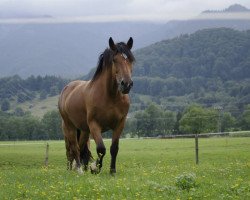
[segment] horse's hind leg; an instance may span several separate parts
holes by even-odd
[[[63,128],[66,145],[66,153],[69,163],[69,168],[72,169],[72,163],[75,158],[77,170],[81,175],[82,172],[80,160],[80,151],[77,139],[76,129],[74,127],[66,126],[63,122]]]
[[[67,168],[68,170],[72,170],[72,165],[74,158],[72,152],[70,148],[70,146],[69,142],[65,136],[65,145],[66,149],[67,163]]]
[[[81,131],[81,135],[80,135],[78,143],[79,143],[80,151],[80,157],[81,161],[84,166],[84,170],[87,171],[88,167],[88,164],[90,160],[93,160],[93,158],[90,151],[90,144],[89,133]]]

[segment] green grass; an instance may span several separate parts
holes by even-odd
[[[42,141],[34,142],[0,142],[0,199],[117,199],[217,199],[250,199],[250,138],[210,138],[208,139],[199,139],[200,155],[200,164],[195,166],[194,147],[194,139],[174,139],[170,140],[148,139],[128,140],[124,139],[120,141],[120,149],[117,161],[117,173],[115,177],[109,175],[110,154],[105,155],[103,170],[97,175],[92,175],[89,171],[81,175],[71,171],[66,171],[66,161],[64,145],[63,141],[49,141],[49,165],[47,169],[43,167],[45,152],[46,142]],[[188,177],[195,177],[190,185],[187,180]],[[110,140],[105,140],[106,146],[109,150]],[[96,147],[92,141],[92,152]]]
[[[58,94],[57,96],[49,97],[43,100],[36,98],[35,99],[31,101],[27,101],[23,103],[19,103],[19,104],[16,103],[11,106],[12,107],[11,112],[15,110],[16,107],[20,107],[21,108],[25,111],[28,111],[32,113],[32,115],[37,117],[42,118],[45,113],[52,110],[56,110],[57,109],[57,105],[59,96]]]

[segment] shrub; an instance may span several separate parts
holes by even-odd
[[[190,189],[195,187],[197,185],[196,182],[196,175],[192,173],[186,173],[182,174],[176,177],[176,181],[175,183],[177,187],[183,190],[190,190]]]

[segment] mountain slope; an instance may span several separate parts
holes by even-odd
[[[224,80],[229,79],[238,79],[250,78],[250,71],[243,71],[250,69],[246,66],[250,60],[250,31],[237,31],[232,29],[222,28],[216,29],[205,29],[190,35],[185,35],[169,40],[165,40],[136,51],[137,63],[135,69],[135,76],[158,76],[164,78],[173,76],[179,78],[191,78],[197,76],[208,77],[212,77],[216,76]],[[219,65],[217,70],[216,67],[217,63]]]
[[[182,102],[195,102],[207,105],[211,105],[219,103],[225,105],[234,104],[245,104],[250,103],[250,31],[237,31],[230,29],[221,28],[217,29],[208,29],[200,31],[190,35],[184,35],[170,40],[166,40],[134,52],[137,62],[134,68],[134,85],[133,92],[139,94],[153,96],[157,102],[161,97],[166,104],[166,99],[172,96],[175,96],[174,101],[177,101],[177,97],[182,97]]]
[[[178,111],[186,107],[191,104],[196,103],[206,106],[222,106],[235,115],[239,114],[244,106],[250,103],[250,31],[237,31],[232,29],[222,28],[217,29],[208,29],[197,32],[193,34],[180,36],[173,39],[165,40],[136,51],[134,53],[137,61],[134,67],[133,74],[134,86],[130,95],[132,100],[131,112],[145,108],[149,103],[153,101],[168,109]],[[30,77],[24,80],[17,76],[0,79],[0,102],[7,99],[11,104],[22,103],[22,108],[30,110],[39,108],[44,109],[46,105],[37,104],[41,99],[45,99],[49,96],[53,96],[57,95],[69,80],[49,76],[41,77]],[[53,106],[57,104],[52,102]],[[91,78],[91,74],[87,78]],[[15,106],[10,107],[15,108]]]
[[[131,35],[134,39],[134,50],[141,48],[162,40],[176,37],[182,34],[189,34],[201,29],[208,28],[228,27],[240,30],[245,30],[250,29],[250,19],[241,19],[237,18],[223,19],[213,19],[196,17],[198,18],[187,20],[171,21],[167,23],[163,24],[147,22],[121,22],[99,23],[69,23],[47,24],[5,24],[0,22],[0,77],[9,76],[16,74],[25,77],[32,75],[58,75],[66,77],[74,77],[88,73],[90,69],[96,66],[97,60],[99,55],[108,45],[108,39],[111,35],[115,41],[126,41]]]
[[[133,36],[135,41],[135,47],[138,48],[147,45],[156,41],[154,36],[153,40],[147,35],[151,35],[160,25],[151,23],[138,23],[118,22],[116,23],[73,23],[51,24],[4,24],[0,25],[0,63],[1,77],[17,74],[23,77],[26,77],[30,75],[46,75],[77,76],[80,74],[86,74],[91,68],[95,67],[100,53],[108,46],[108,39],[111,35],[115,41],[126,40],[131,36]]]

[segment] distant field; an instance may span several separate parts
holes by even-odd
[[[57,106],[59,95],[51,97],[48,97],[44,100],[35,99],[32,101],[28,101],[14,106],[17,106],[21,108],[25,111],[28,111],[32,113],[32,115],[37,117],[42,118],[45,113],[52,110],[56,110],[57,108]]]
[[[49,141],[49,168],[43,168],[46,143],[45,141],[17,142],[0,142],[0,199],[120,199],[203,199],[250,199],[250,138],[211,138],[207,139],[199,139],[200,153],[200,164],[195,166],[194,147],[194,139],[172,139],[168,140],[152,139],[122,139],[120,142],[120,149],[117,162],[117,174],[114,178],[109,175],[110,154],[105,155],[103,171],[97,175],[92,175],[89,171],[81,176],[74,172],[70,172],[66,170],[66,161],[64,145],[63,141]],[[111,140],[104,140],[109,152]],[[94,151],[95,147],[92,142],[92,148]]]

